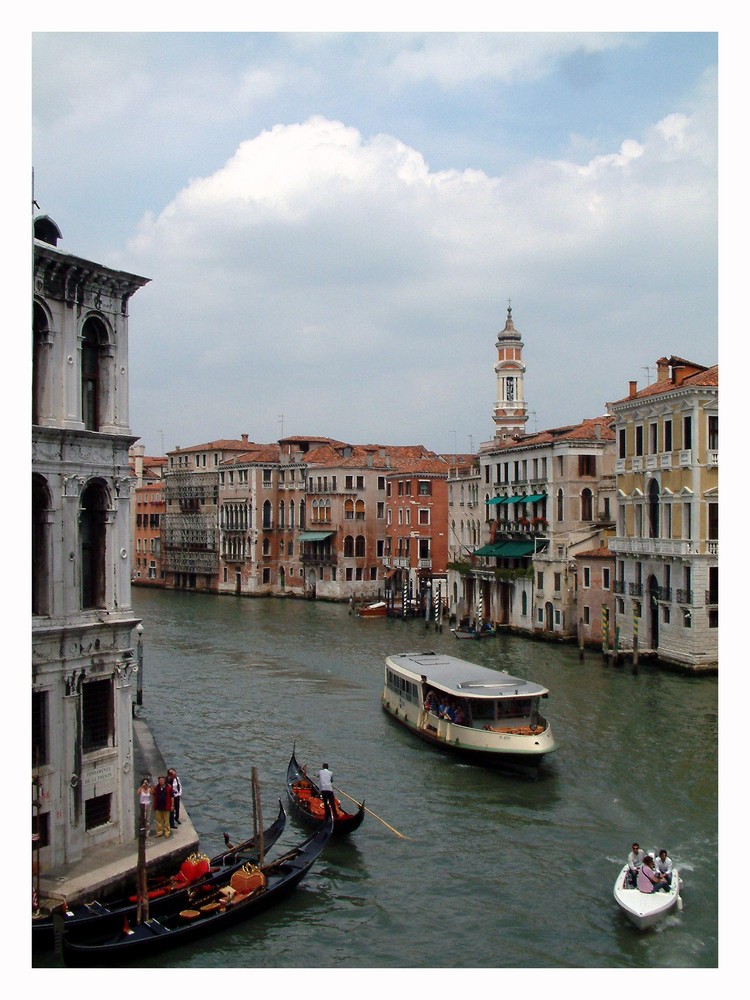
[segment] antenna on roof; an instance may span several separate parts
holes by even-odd
[[[647,384],[650,384],[650,374],[652,370],[650,367],[646,366],[642,366],[644,371],[647,373]]]
[[[279,415],[279,419],[281,427],[281,437],[283,440],[284,436],[284,415],[283,413]]]

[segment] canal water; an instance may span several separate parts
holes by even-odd
[[[331,843],[302,886],[286,902],[238,929],[165,955],[155,964],[168,967],[409,969],[564,968],[717,968],[718,960],[717,828],[718,684],[716,677],[686,677],[645,665],[612,667],[596,654],[511,636],[458,644],[447,627],[440,634],[420,620],[360,620],[344,605],[286,599],[254,599],[140,590],[133,589],[134,612],[145,621],[143,710],[166,760],[182,777],[185,803],[205,851],[218,850],[225,829],[238,839],[252,828],[251,770],[258,769],[266,822],[285,799],[285,771],[292,750],[313,769],[328,761],[336,784],[405,836],[398,837],[370,814],[348,842]],[[386,654],[438,649],[534,680],[551,690],[544,708],[560,746],[535,781],[465,764],[416,740],[379,707]],[[613,901],[613,882],[634,839],[648,849],[665,847],[684,877],[683,909],[646,934],[633,928]],[[291,846],[308,834],[290,819],[278,849]]]

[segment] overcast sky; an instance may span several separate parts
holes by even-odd
[[[32,47],[34,193],[41,210],[58,222],[66,251],[152,279],[130,302],[130,425],[150,454],[245,432],[258,443],[307,432],[362,443],[422,444],[439,451],[467,451],[493,435],[495,341],[511,300],[515,325],[523,335],[530,431],[603,414],[608,401],[626,396],[629,380],[653,381],[656,358],[673,353],[706,364],[717,362],[717,35],[710,33],[265,33],[37,33]]]

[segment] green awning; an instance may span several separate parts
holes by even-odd
[[[473,555],[478,556],[484,556],[488,557],[499,556],[504,547],[509,543],[505,542],[495,543],[486,545],[474,551]]]
[[[514,496],[507,499],[507,504],[514,504],[522,502],[526,502],[530,498],[525,495],[521,495],[519,496]]]
[[[298,536],[298,540],[301,542],[309,542],[322,541],[337,533],[334,531],[320,531],[316,532],[310,531],[308,532],[301,532]]]
[[[488,504],[494,505],[507,503],[508,498],[504,497],[494,497],[487,500]]]
[[[521,541],[513,541],[507,542],[502,553],[502,558],[515,558],[527,556],[533,554],[535,550],[535,543],[532,539],[528,541],[525,540]]]
[[[537,502],[547,497],[547,493],[540,493],[536,494],[533,494],[526,497],[525,500],[527,502]]]

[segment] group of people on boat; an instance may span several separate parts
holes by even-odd
[[[673,863],[665,849],[661,849],[656,858],[640,849],[639,844],[634,842],[628,858],[628,876],[631,886],[641,892],[649,894],[661,890],[669,892],[671,888]]]
[[[427,692],[424,703],[424,710],[438,716],[438,717],[460,725],[465,725],[467,721],[465,713],[460,703],[447,695],[442,693],[439,694],[432,689]]]

